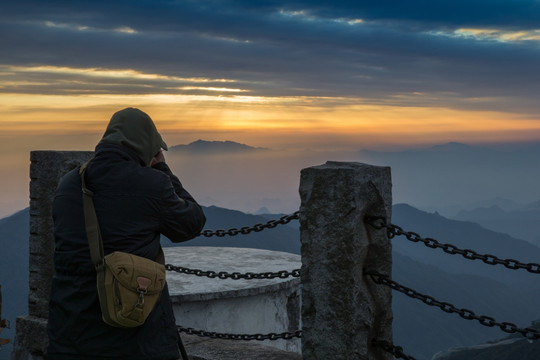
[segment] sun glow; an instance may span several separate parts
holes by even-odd
[[[171,133],[189,132],[201,137],[210,132],[222,139],[227,139],[228,134],[237,134],[236,140],[252,143],[253,138],[281,141],[287,138],[293,143],[298,141],[298,135],[315,140],[313,145],[332,139],[338,144],[344,139],[351,143],[411,143],[453,141],[495,141],[511,138],[518,141],[532,138],[540,130],[539,119],[508,112],[463,110],[433,106],[414,106],[420,96],[424,104],[431,95],[414,92],[379,100],[374,105],[373,100],[351,97],[274,96],[252,95],[246,83],[239,83],[232,79],[197,77],[184,77],[142,72],[130,69],[81,68],[51,66],[30,66],[0,65],[0,125],[5,136],[16,134],[100,134],[113,112],[129,106],[138,107],[150,114],[161,130]],[[434,105],[443,94],[431,94]],[[139,93],[133,91],[136,83]],[[468,99],[477,102],[486,99]]]
[[[226,139],[228,133],[249,134],[249,138],[243,141],[250,143],[250,138],[258,137],[277,138],[286,134],[292,139],[300,134],[315,137],[347,138],[355,142],[413,143],[463,140],[496,141],[511,137],[518,139],[525,139],[540,131],[540,121],[528,117],[492,111],[469,111],[435,107],[403,107],[399,106],[358,104],[356,99],[340,99],[329,106],[329,98],[305,97],[272,97],[233,95],[228,96],[155,94],[151,95],[91,95],[63,96],[0,94],[0,123],[4,134],[62,134],[101,133],[112,113],[127,106],[139,107],[153,118],[160,129],[165,132],[220,133]]]

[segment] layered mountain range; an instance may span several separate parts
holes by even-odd
[[[535,275],[522,270],[509,270],[501,266],[492,266],[446,254],[440,250],[427,248],[421,243],[413,243],[402,237],[392,239],[393,247],[393,278],[404,285],[443,301],[447,301],[459,308],[467,308],[479,315],[493,316],[497,321],[509,321],[523,327],[538,319],[537,300],[540,296],[540,285]],[[449,314],[399,293],[393,293],[394,344],[403,346],[407,353],[419,359],[429,359],[436,353],[458,347],[467,347],[504,338],[505,334],[497,328],[488,328],[474,321],[467,321],[454,314]],[[502,258],[510,257],[524,261],[533,261],[540,258],[540,248],[522,240],[486,229],[477,224],[447,219],[435,213],[424,212],[405,204],[398,204],[393,207],[393,223],[409,230],[461,247],[494,254]],[[2,260],[0,264],[0,281],[4,293],[3,316],[15,323],[15,317],[26,313],[28,266],[28,208],[0,221],[0,234],[2,241]],[[300,253],[298,225],[296,221],[276,228],[244,235],[205,238],[200,237],[178,246],[220,246],[248,247]],[[208,218],[207,229],[227,229],[264,223],[270,218],[277,219],[283,214],[254,215],[212,206],[203,208]],[[14,338],[14,331],[7,330],[2,336]],[[172,246],[170,242],[163,238],[164,246]]]

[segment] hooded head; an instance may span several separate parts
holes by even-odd
[[[100,143],[104,143],[121,145],[129,148],[135,151],[143,162],[147,165],[149,165],[153,157],[162,149],[168,150],[166,143],[162,139],[155,126],[152,120],[147,114],[136,108],[126,108],[115,113],[111,119]]]

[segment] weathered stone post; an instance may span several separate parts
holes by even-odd
[[[303,169],[301,173],[300,191],[301,203],[300,213],[302,268],[302,317],[303,327],[302,350],[304,360],[340,359],[391,360],[393,356],[372,345],[373,339],[392,341],[391,289],[375,284],[363,274],[363,268],[391,275],[391,245],[384,230],[375,230],[364,222],[365,215],[384,216],[389,223],[391,216],[391,179],[389,167],[379,167],[356,163],[328,162],[323,165]]]
[[[12,356],[12,360],[37,360],[42,358],[48,344],[46,328],[51,281],[54,270],[53,258],[55,242],[54,241],[52,215],[52,204],[57,185],[62,176],[90,158],[94,152],[84,151],[32,151],[30,155],[31,164],[30,169],[30,219],[29,260],[29,282],[28,315],[16,318],[16,335]]]

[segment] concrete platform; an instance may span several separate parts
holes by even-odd
[[[177,324],[187,328],[222,333],[247,334],[259,334],[293,332],[301,328],[300,278],[271,279],[251,280],[241,279],[237,280],[202,277],[167,271],[167,280]],[[164,249],[167,264],[205,271],[251,273],[277,272],[284,270],[290,271],[301,268],[301,260],[299,255],[267,250],[240,248],[206,247],[176,247]],[[253,341],[220,340],[204,338],[196,336],[198,345],[193,345],[203,353],[202,348],[209,349],[209,353],[219,353],[218,359],[229,359],[225,353],[239,351],[243,355],[259,346],[266,348],[265,353],[276,349],[299,355],[301,346],[300,339]]]
[[[217,339],[207,339],[196,336],[183,334],[182,338],[190,360],[302,360],[301,354],[280,350],[273,347],[261,345],[258,341],[252,342],[223,340]]]
[[[164,249],[167,264],[208,271],[210,270],[218,272],[223,271],[231,273],[236,272],[244,273],[251,272],[255,273],[274,272],[285,270],[289,271],[301,268],[301,256],[294,254],[275,251],[257,249],[224,247],[169,247]],[[251,280],[241,279],[237,280],[229,279],[222,280],[177,273],[169,270],[167,276],[171,298],[177,302],[199,301],[235,297],[250,296],[273,292],[280,289],[289,288],[300,284],[300,279],[291,277],[284,279],[277,278],[273,279]]]

